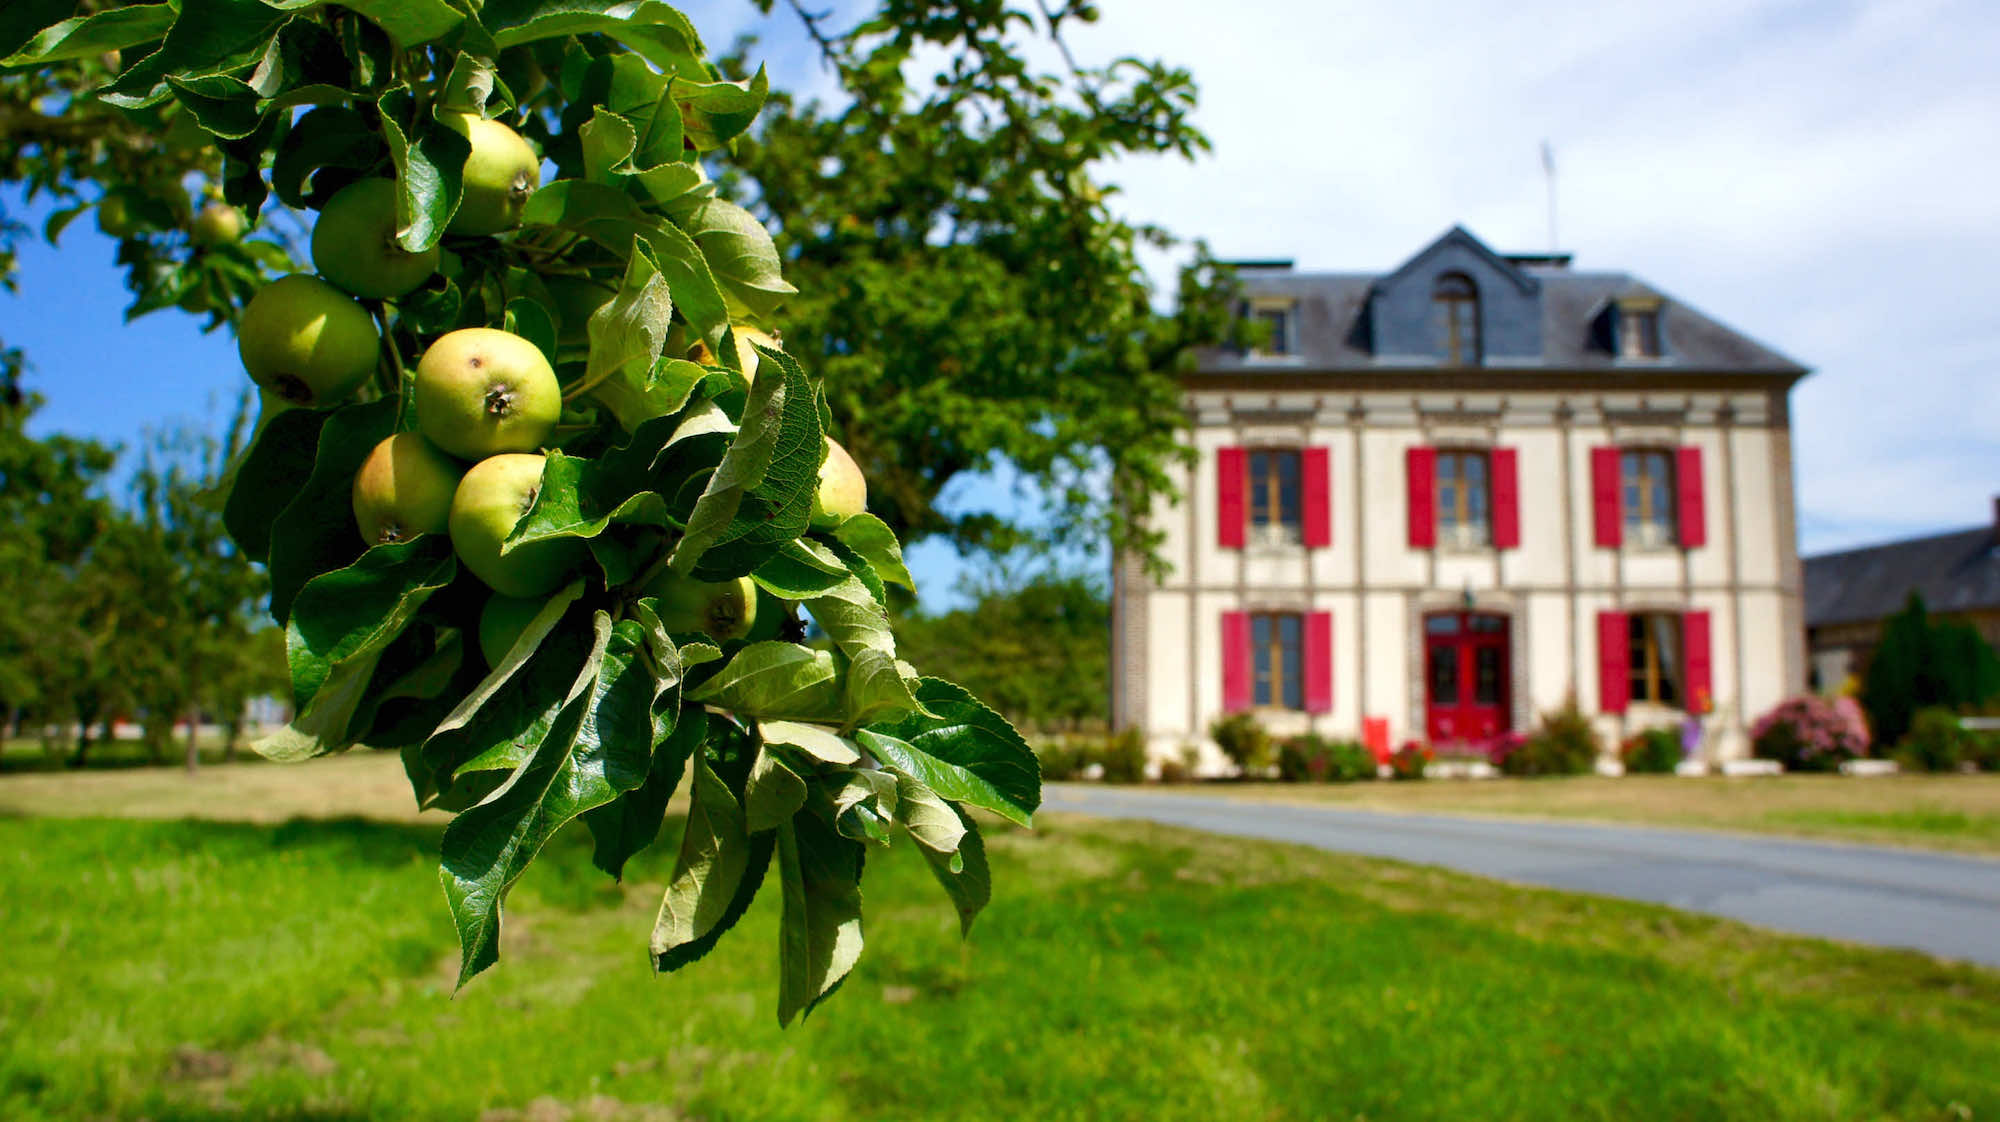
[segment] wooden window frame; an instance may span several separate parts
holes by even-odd
[[[1303,542],[1304,479],[1303,450],[1295,447],[1253,447],[1246,450],[1245,477],[1248,537],[1260,545],[1297,545]],[[1287,520],[1282,500],[1287,464],[1290,468],[1295,506]],[[1257,468],[1260,462],[1275,466],[1260,479]]]
[[[1254,611],[1249,613],[1251,642],[1250,663],[1251,688],[1250,699],[1253,707],[1304,712],[1305,708],[1304,657],[1306,622],[1305,613],[1294,611]],[[1295,641],[1287,659],[1283,625],[1289,620],[1294,630]],[[1261,623],[1267,629],[1267,640],[1260,653],[1256,638]],[[1259,672],[1259,653],[1267,654],[1270,673]],[[1297,704],[1288,703],[1287,695],[1296,695]]]
[[[1658,359],[1663,355],[1663,341],[1660,309],[1656,306],[1621,306],[1618,319],[1619,357],[1626,359]]]
[[[1473,550],[1489,548],[1493,540],[1494,489],[1491,448],[1442,448],[1436,449],[1433,476],[1434,505],[1438,544],[1452,549]],[[1464,464],[1479,464],[1480,488],[1483,492],[1483,518],[1473,518],[1470,489],[1466,486]],[[1448,477],[1454,481],[1455,499],[1448,504],[1446,498],[1446,481]]]
[[[1669,549],[1679,545],[1679,516],[1680,498],[1675,449],[1646,446],[1620,448],[1619,453],[1619,498],[1621,531],[1626,544],[1646,548]],[[1664,483],[1664,500],[1657,510],[1653,498],[1658,484],[1648,467],[1656,468]]]
[[[1447,273],[1437,278],[1432,295],[1433,307],[1442,315],[1445,347],[1444,361],[1447,366],[1466,367],[1482,365],[1483,357],[1483,334],[1480,319],[1480,302],[1476,285],[1463,273]]]
[[[1686,640],[1682,614],[1673,612],[1636,611],[1627,613],[1628,663],[1628,697],[1630,702],[1672,708],[1685,706]],[[1654,621],[1664,621],[1672,636],[1673,652],[1662,651]]]

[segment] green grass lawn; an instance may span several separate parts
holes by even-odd
[[[1037,833],[992,827],[997,899],[964,947],[937,888],[908,844],[871,860],[866,879],[869,950],[845,988],[799,1028],[775,1028],[775,901],[768,894],[714,955],[679,975],[651,978],[643,951],[671,846],[641,855],[623,888],[589,869],[586,838],[568,832],[529,872],[512,900],[502,963],[454,999],[455,944],[435,877],[436,823],[333,819],[274,824],[31,818],[0,819],[0,1118],[305,1119],[1345,1119],[1950,1119],[2000,1116],[2000,973],[1766,933],[1666,909],[1514,887],[1438,871],[1142,825],[1049,816]]]

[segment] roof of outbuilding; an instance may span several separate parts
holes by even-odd
[[[1803,562],[1807,626],[1880,620],[1902,610],[1912,590],[1921,594],[1929,611],[1959,612],[2000,607],[2000,555],[1993,526],[1980,527],[1805,558]]]
[[[1538,361],[1508,360],[1508,368],[1574,371],[1649,371],[1681,369],[1712,373],[1805,374],[1805,366],[1625,272],[1586,272],[1501,258],[1540,287],[1543,353]],[[1410,265],[1383,274],[1250,269],[1239,274],[1246,296],[1288,298],[1296,302],[1295,354],[1285,365],[1301,371],[1347,371],[1409,368],[1407,359],[1384,362],[1375,357],[1367,309],[1371,292]],[[1597,321],[1609,305],[1636,290],[1659,296],[1666,308],[1662,320],[1666,358],[1622,361],[1602,340]],[[1198,357],[1202,373],[1271,369],[1271,359],[1222,348],[1207,348]],[[1455,228],[1446,238],[1458,236],[1484,250],[1476,239]]]

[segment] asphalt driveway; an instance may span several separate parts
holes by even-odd
[[[1789,932],[1921,951],[2000,967],[2000,860],[1883,848],[1658,828],[1392,813],[1255,801],[1212,795],[1148,792],[1091,785],[1050,784],[1045,791],[1044,809],[1139,820],[1437,866],[1510,881],[1664,904]]]

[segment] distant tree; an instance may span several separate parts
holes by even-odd
[[[1105,721],[1109,710],[1110,605],[1103,577],[1043,563],[1034,566],[995,560],[961,580],[960,591],[972,600],[971,606],[938,615],[919,615],[898,624],[904,647],[914,661],[950,659],[962,682],[1015,722],[1045,730],[1071,729]]]
[[[1958,709],[1980,705],[2000,694],[2000,658],[1972,625],[1959,621],[1932,619],[1920,594],[1912,591],[1904,609],[1886,622],[1866,674],[1861,695],[1878,744],[1893,745],[1909,730],[1917,710],[1935,706]]]

